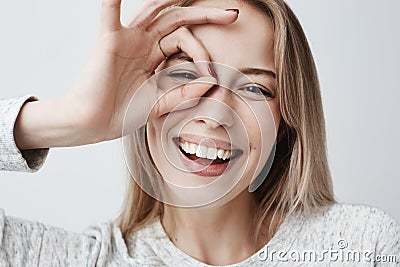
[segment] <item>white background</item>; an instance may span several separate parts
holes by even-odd
[[[341,202],[366,204],[381,208],[400,222],[399,195],[400,182],[399,167],[400,132],[399,121],[400,108],[399,101],[400,40],[398,33],[400,2],[396,0],[377,1],[367,0],[332,0],[328,1],[312,0],[289,0],[290,4],[302,23],[313,51],[319,72],[327,127],[329,160],[333,177],[336,199]],[[0,50],[0,98],[31,94],[43,99],[61,96],[69,90],[77,79],[89,52],[97,29],[100,0],[78,0],[60,1],[40,0],[34,1],[21,0],[4,2],[0,10],[0,31],[1,35]],[[4,172],[0,173],[0,206],[9,215],[40,221],[75,231],[81,231],[88,225],[116,217],[124,197],[126,176],[120,142],[117,140],[100,144],[68,149],[52,149],[44,167],[37,174],[27,174]],[[140,1],[125,1],[122,21],[127,22],[134,12]]]

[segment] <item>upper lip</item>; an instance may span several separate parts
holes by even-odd
[[[209,137],[196,135],[192,134],[180,134],[179,137],[176,137],[175,140],[181,142],[187,142],[203,146],[217,148],[215,149],[230,150],[239,150],[239,148],[234,146],[229,142],[222,140]]]

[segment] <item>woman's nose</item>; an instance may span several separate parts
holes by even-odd
[[[234,111],[232,107],[232,95],[231,90],[224,88],[220,86],[213,86],[207,93],[203,95],[196,109],[195,116],[195,121],[203,123],[210,129],[215,129],[219,127],[219,126],[228,127],[228,128],[232,126],[234,122]]]

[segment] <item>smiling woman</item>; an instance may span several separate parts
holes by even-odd
[[[341,252],[340,264],[346,266],[379,264],[376,256],[386,256],[393,264],[400,259],[400,227],[389,215],[373,207],[337,203],[334,198],[331,177],[327,160],[325,124],[317,73],[309,46],[299,21],[283,0],[256,0],[146,1],[128,28],[120,24],[120,1],[103,1],[101,28],[91,56],[80,80],[67,96],[59,100],[37,101],[28,97],[1,101],[0,169],[30,171],[39,169],[50,147],[82,145],[123,137],[124,151],[130,175],[121,215],[114,221],[94,226],[83,234],[76,234],[57,228],[10,217],[0,214],[0,265],[132,266],[263,266],[271,264],[329,265],[340,260],[326,253],[327,249]],[[358,258],[349,258],[346,249],[360,254]],[[71,110],[82,116],[70,118]]]
[[[164,228],[172,242],[186,253],[198,259],[208,259],[208,264],[227,264],[242,261],[247,265],[253,264],[247,257],[274,241],[278,229],[285,232],[282,222],[296,215],[319,218],[317,225],[305,227],[316,227],[329,221],[341,221],[339,213],[346,214],[359,209],[368,214],[367,207],[334,204],[331,178],[327,161],[324,119],[316,69],[307,41],[295,16],[282,1],[184,1],[182,5],[214,6],[221,8],[235,7],[240,10],[239,19],[230,26],[204,25],[189,27],[191,32],[204,46],[210,54],[211,60],[220,64],[212,64],[211,74],[218,79],[218,84],[210,89],[195,107],[172,113],[154,120],[130,137],[126,143],[131,149],[127,149],[130,169],[133,178],[120,219],[122,234],[127,237],[148,225],[156,218],[161,217]],[[236,190],[230,191],[233,187],[209,187],[201,194],[189,193],[177,201],[157,195],[153,183],[147,184],[142,181],[165,180],[172,184],[186,187],[190,186],[205,187],[216,180],[198,177],[220,177],[226,172],[233,145],[232,136],[238,135],[235,126],[243,126],[250,142],[244,144],[240,154],[246,156],[246,164],[236,157],[236,162],[246,170],[236,170],[228,176]],[[176,53],[168,58],[158,69],[161,77],[158,86],[164,91],[193,82],[201,77],[193,58],[183,53]],[[277,138],[277,147],[271,168],[261,173],[252,162],[260,162],[260,151],[271,153],[271,146],[256,141],[275,139],[260,131],[257,122],[263,122],[274,121]],[[246,83],[237,85],[228,80],[232,68],[247,77]],[[264,112],[255,112],[255,122],[251,120],[254,110],[254,100],[262,100],[270,107]],[[193,196],[206,207],[191,209],[177,207],[186,205]],[[257,190],[243,190],[255,178],[254,174],[264,181]],[[214,229],[216,222],[227,230],[203,231],[201,236],[194,235],[192,229]],[[333,236],[347,226],[339,224],[331,226]],[[232,247],[232,253],[224,260],[221,256],[226,247]],[[167,136],[173,131],[172,139],[163,138],[163,133]],[[294,232],[298,229],[294,225],[286,227]],[[264,157],[260,166],[265,166],[268,160]],[[317,238],[324,239],[327,234],[320,233]],[[178,169],[180,156],[184,166]],[[242,124],[235,122],[234,113]],[[227,144],[223,150],[219,142]],[[246,49],[250,42],[253,49]],[[236,181],[235,176],[240,176],[240,182]],[[160,204],[168,202],[175,205]],[[181,155],[174,157],[173,152]],[[328,242],[335,244],[335,239]],[[193,178],[190,173],[196,174]]]

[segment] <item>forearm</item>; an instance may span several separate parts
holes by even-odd
[[[90,143],[90,137],[85,135],[83,131],[76,122],[79,121],[76,117],[80,115],[72,113],[73,108],[68,106],[68,105],[64,99],[52,99],[48,100],[34,101],[25,103],[18,115],[14,129],[14,136],[17,147],[21,150],[42,148],[61,147],[75,146]]]

